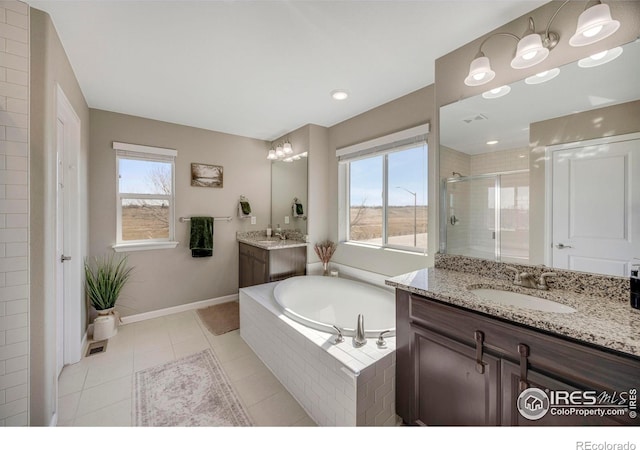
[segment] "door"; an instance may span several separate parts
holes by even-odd
[[[640,256],[640,139],[613,142],[593,141],[583,141],[573,148],[565,148],[553,151],[552,176],[552,261],[551,265],[558,268],[620,276],[628,276],[632,259]]]
[[[480,426],[499,424],[499,394],[500,360],[488,354],[481,355],[483,370],[478,370],[476,349],[422,328],[411,327],[413,343],[412,351],[415,374],[415,401],[412,421],[417,424],[422,425]]]
[[[56,251],[53,262],[56,276],[55,298],[56,322],[55,334],[56,350],[56,369],[59,374],[65,364],[75,363],[81,359],[81,353],[83,333],[82,327],[83,267],[81,213],[80,188],[80,171],[81,125],[80,120],[60,87],[58,86],[56,100],[56,158],[57,166],[56,187]]]

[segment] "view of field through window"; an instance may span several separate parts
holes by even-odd
[[[171,173],[171,164],[166,162],[148,160],[119,158],[119,192],[121,200],[121,211],[122,241],[170,239],[170,202],[172,184]]]
[[[427,147],[422,144],[408,149],[356,160],[349,163],[350,183],[350,205],[349,240],[377,245],[387,245],[427,249],[427,227],[428,221],[427,206]],[[386,188],[387,192],[386,217],[383,209],[385,174],[385,157],[386,159]],[[383,233],[386,222],[386,243]]]

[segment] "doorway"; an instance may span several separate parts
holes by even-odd
[[[632,259],[640,256],[640,167],[640,134],[628,135],[580,142],[548,148],[548,155],[551,160],[551,186],[546,186],[552,193],[548,196],[552,203],[547,208],[551,211],[550,230],[547,239],[549,265],[558,268],[618,276],[628,276]]]
[[[55,292],[56,312],[56,369],[58,377],[64,365],[77,362],[81,359],[82,341],[82,272],[82,255],[79,181],[80,173],[79,167],[81,142],[81,121],[60,86],[57,86],[56,95],[56,234],[55,272],[56,286]]]

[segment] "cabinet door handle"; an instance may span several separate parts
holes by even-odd
[[[480,374],[484,374],[485,370],[485,365],[483,362],[483,351],[484,333],[480,331],[475,331],[474,337],[476,344],[476,371]]]
[[[520,372],[519,391],[521,392],[529,387],[528,376],[528,365],[529,347],[524,344],[518,344],[517,349],[520,356]]]

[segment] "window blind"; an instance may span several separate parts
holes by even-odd
[[[423,125],[357,144],[351,146],[340,148],[335,152],[339,162],[346,162],[373,156],[400,151],[427,144],[427,137],[429,130],[429,123]]]
[[[177,155],[177,151],[173,149],[164,148],[117,142],[113,142],[113,148],[116,152],[117,156],[120,157],[147,160],[161,161],[174,162]]]

